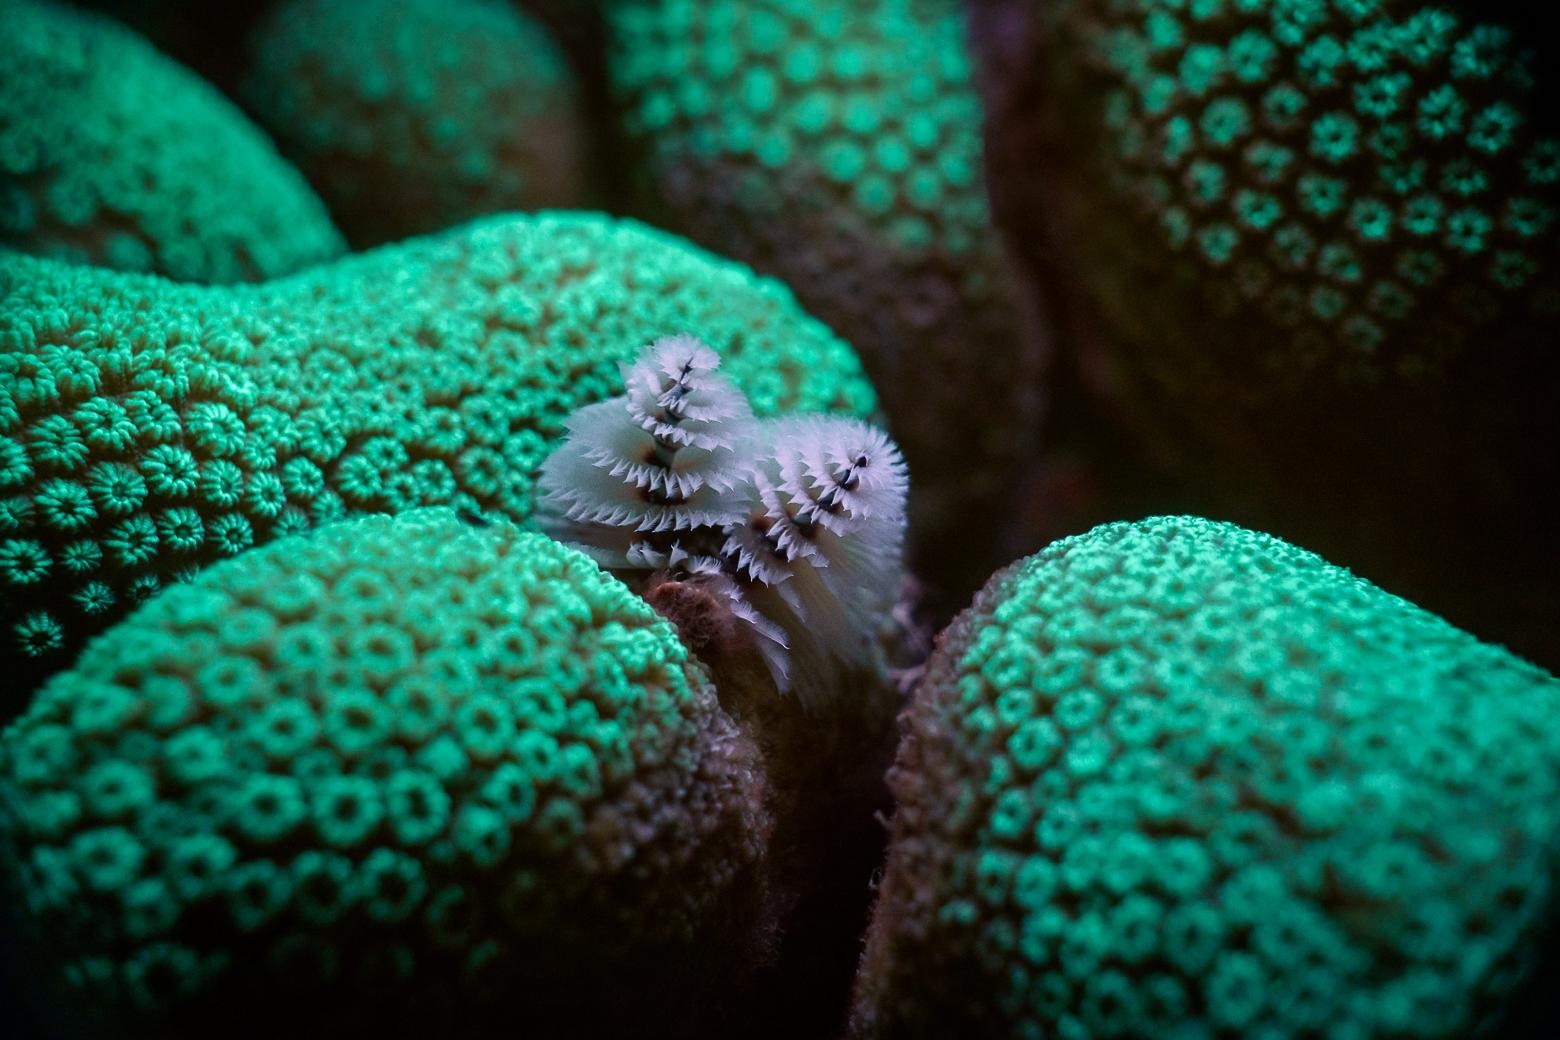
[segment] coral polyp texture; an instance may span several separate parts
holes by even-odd
[[[568,1026],[589,1033],[658,1009],[696,1018],[682,1003],[742,974],[765,899],[760,875],[770,823],[754,747],[721,711],[706,672],[645,603],[581,554],[503,521],[473,526],[446,508],[346,521],[224,562],[144,606],[53,679],[0,740],[0,821],[28,944],[52,997],[134,1035],[200,1035],[236,1026],[246,1035],[305,1027],[311,1034],[369,1025]],[[588,1000],[608,978],[618,1000]]]
[[[1463,1037],[1497,1022],[1503,1002],[1531,965],[1537,936],[1552,918],[1560,819],[1560,680],[1307,552],[1244,528],[1190,517],[1112,524],[1060,542],[998,574],[943,637],[908,713],[898,760],[889,781],[898,799],[888,863],[858,983],[854,1030],[857,1036],[1123,1037]]]
[[[130,31],[102,17],[55,4],[7,0],[0,13],[0,169],[0,246],[126,270],[155,272],[184,281],[223,283],[273,278],[340,255],[346,248],[323,206],[298,171],[280,157],[269,140],[220,93]]]
[[[1066,238],[1080,249],[1090,287],[1147,377],[1184,393],[1239,392],[1242,379],[1259,373],[1267,379],[1243,393],[1259,398],[1310,383],[1430,378],[1468,354],[1496,356],[1529,343],[1557,314],[1556,207],[1560,199],[1560,136],[1538,105],[1536,56],[1505,28],[1458,16],[1441,5],[1370,0],[1185,4],[1177,0],[1065,0],[1035,7],[1034,45],[1050,56],[1042,86],[1014,101],[1053,106],[1074,147],[1065,158],[1049,154],[1017,124],[993,148],[1027,190],[1039,191],[1040,171],[1065,170],[1063,190],[1082,208],[1071,218],[1094,233]],[[1015,192],[1013,219],[1069,219]],[[1228,335],[1238,320],[1255,321],[1271,338]],[[1171,291],[1190,285],[1196,290],[1183,300]],[[1176,323],[1161,330],[1154,322],[1172,314]]]
[[[445,234],[382,249],[259,287],[206,288],[10,255],[0,263],[0,649],[10,680],[3,715],[18,710],[25,690],[140,599],[211,561],[344,515],[443,505],[525,521],[531,514],[533,479],[572,411],[618,390],[617,366],[667,330],[689,330],[723,351],[731,375],[760,415],[795,410],[871,414],[874,396],[849,347],[799,309],[785,288],[640,225],[588,215],[489,218]]]
[[[587,406],[568,420],[569,434],[542,465],[538,506],[543,527],[619,572],[653,572],[650,583],[675,582],[682,597],[701,593],[742,626],[780,693],[795,692],[805,707],[816,708],[837,692],[846,676],[874,671],[879,632],[900,592],[908,474],[898,449],[881,431],[857,420],[817,415],[755,420],[745,396],[718,369],[719,355],[691,335],[660,338],[622,371],[627,394]],[[683,619],[682,626],[695,651],[703,641]]]
[[[975,38],[984,42],[993,198],[1004,229],[1047,282],[1094,387],[1148,446],[1218,493],[1200,498],[1276,524],[1300,524],[1353,561],[1452,603],[1423,561],[1477,555],[1492,528],[1506,528],[1501,545],[1531,544],[1551,577],[1560,573],[1532,495],[1560,478],[1552,445],[1560,435],[1553,402],[1560,375],[1552,345],[1560,309],[1560,143],[1539,36],[1518,36],[1483,5],[1384,0],[1056,0],[982,0]],[[1517,578],[1502,576],[1485,599],[1499,602]],[[1505,568],[1504,559],[1486,559],[1469,570]],[[1503,610],[1480,603],[1469,618]]]
[[[344,3],[333,0],[293,0],[277,7],[255,34],[253,68],[242,91],[252,110],[318,189],[350,239],[359,246],[436,230],[491,212],[579,206],[591,196],[584,168],[585,137],[576,83],[561,50],[537,23],[502,0],[377,0]]]
[[[807,307],[857,347],[883,398],[890,429],[918,477],[910,524],[923,577],[955,588],[961,602],[1001,558],[989,528],[1014,480],[1013,458],[1034,438],[1037,349],[1018,311],[984,196],[980,148],[980,109],[964,44],[963,14],[954,0],[626,0],[607,6],[612,87],[624,112],[622,125],[644,168],[638,197],[645,213],[709,246],[784,278]]]

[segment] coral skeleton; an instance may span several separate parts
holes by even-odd
[[[321,200],[260,129],[218,90],[118,23],[72,5],[6,0],[0,8],[0,188],[0,245],[27,253],[118,270],[157,273],[178,281],[223,284],[274,279],[339,257],[347,248]]]
[[[567,422],[567,438],[542,466],[538,515],[544,528],[619,572],[644,571],[701,588],[744,623],[776,686],[811,707],[825,701],[833,677],[869,662],[874,631],[892,606],[901,576],[908,472],[898,448],[883,432],[864,422],[818,415],[756,420],[742,392],[719,371],[719,355],[692,335],[658,338],[633,363],[620,366],[626,394],[579,409]]]

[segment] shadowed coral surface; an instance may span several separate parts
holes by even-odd
[[[1560,310],[1560,137],[1544,87],[1553,77],[1523,39],[1479,6],[1391,0],[1246,0],[1224,3],[983,0],[974,37],[983,44],[993,194],[1000,221],[1067,316],[1066,340],[1111,417],[1196,492],[1178,504],[1229,511],[1314,546],[1466,624],[1556,659],[1555,641],[1499,617],[1525,599],[1528,628],[1549,627],[1560,564],[1533,495],[1559,478],[1554,331]],[[1439,563],[1451,557],[1484,579],[1450,581]]]
[[[143,35],[161,51],[173,57],[231,96],[238,78],[243,74],[247,37],[254,26],[276,0],[229,0],[216,4],[203,0],[79,0],[74,5],[99,11]]]
[[[1310,386],[1433,379],[1468,354],[1488,357],[1531,342],[1560,309],[1555,256],[1560,140],[1537,107],[1535,56],[1505,29],[1456,16],[1435,5],[1364,0],[1185,5],[1175,0],[1125,4],[1102,0],[1064,0],[1035,9],[1029,42],[1040,83],[1008,83],[1005,72],[1023,63],[993,61],[1004,111],[993,132],[999,191],[1018,230],[1055,229],[1085,264],[1085,277],[1134,365],[1159,393],[1260,403]],[[1036,196],[1053,175],[1078,211],[1046,210]],[[1254,321],[1270,338],[1240,331],[1237,321]],[[1040,249],[1046,232],[1021,240]]]
[[[49,966],[60,1006],[91,1009],[130,1033],[241,1028],[245,1034],[433,1025],[464,1031],[565,1022],[588,1033],[673,1009],[688,1023],[698,1014],[685,1003],[744,974],[765,895],[759,875],[770,825],[754,746],[720,710],[707,675],[648,606],[581,554],[503,521],[473,526],[446,508],[345,521],[227,561],[155,599],[91,646],[0,739],[0,822],[14,867],[28,947]],[[588,999],[609,978],[614,1000]]]
[[[618,390],[617,365],[669,330],[691,332],[724,352],[728,371],[761,415],[798,410],[870,414],[874,396],[849,347],[800,310],[785,288],[647,228],[590,215],[491,218],[446,234],[376,251],[261,287],[216,290],[8,255],[0,269],[0,650],[14,684],[5,713],[19,711],[24,692],[138,600],[213,560],[340,516],[442,504],[527,521],[534,477],[572,410]]]
[[[1536,932],[1551,915],[1560,806],[1560,681],[1312,555],[1266,535],[1191,517],[1108,525],[1063,541],[997,575],[943,637],[911,707],[891,784],[898,800],[889,860],[858,984],[855,1031],[860,1036],[1459,1037],[1490,1021],[1530,963]]]
[[[980,158],[980,109],[964,44],[963,12],[953,0],[811,0],[807,3],[718,0],[626,0],[608,7],[612,86],[624,110],[623,125],[645,169],[640,200],[647,214],[711,247],[786,279],[806,306],[857,347],[884,401],[891,432],[904,449],[918,492],[911,504],[912,541],[923,577],[943,584],[961,601],[1004,556],[992,535],[1001,500],[1012,492],[1014,458],[1036,434],[1034,333],[1019,314],[987,209]]]
[[[296,0],[279,6],[256,32],[254,66],[243,93],[257,116],[314,184],[353,243],[365,245],[439,229],[494,211],[578,206],[590,196],[583,163],[585,144],[575,81],[561,50],[538,24],[500,0],[375,0],[358,3]]]
[[[102,17],[52,4],[13,0],[0,10],[0,166],[0,245],[119,269],[155,272],[186,281],[222,283],[271,278],[341,254],[345,247],[318,198],[258,129],[216,90],[127,30]]]

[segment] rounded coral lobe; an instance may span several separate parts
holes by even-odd
[[[1560,134],[1537,102],[1541,70],[1528,43],[1500,25],[1454,14],[1440,5],[1363,0],[1186,5],[1176,0],[1118,4],[1105,0],[1064,0],[1036,10],[1032,42],[1051,59],[1031,92],[1006,95],[1014,119],[993,131],[1014,220],[1038,219],[1078,248],[1088,286],[1149,378],[1182,393],[1274,394],[1315,382],[1334,384],[1430,378],[1470,354],[1483,356],[1527,343],[1556,317],[1556,208],[1560,203]],[[1040,186],[1037,162],[1061,176],[1078,212],[1036,211],[1019,203]],[[1257,320],[1270,336],[1210,337],[1200,332]],[[1042,127],[1070,143],[1063,156],[1034,136]],[[1245,384],[1255,371],[1269,375],[1267,384]]]
[[[7,0],[0,13],[0,137],[0,245],[118,269],[159,273],[184,281],[222,283],[268,279],[338,256],[345,247],[321,203],[298,172],[282,160],[269,140],[218,91],[126,29],[101,16],[46,2]]]
[[[700,999],[741,977],[764,889],[757,879],[770,825],[755,750],[720,711],[706,674],[648,606],[580,554],[503,521],[476,527],[441,509],[348,521],[241,555],[158,597],[91,646],[0,739],[0,829],[27,947],[56,1002],[88,1009],[133,1032],[283,1029],[303,1014],[319,1030],[376,1022],[608,1028],[617,1018]],[[612,978],[621,1002],[591,1000],[602,978]]]
[[[891,783],[898,800],[888,864],[858,983],[855,1029],[860,1036],[939,1036],[961,1029],[991,1036],[1349,1036],[1458,1037],[1492,1025],[1532,963],[1539,931],[1552,919],[1560,797],[1560,739],[1548,721],[1560,706],[1560,681],[1303,551],[1266,535],[1190,517],[1109,525],[1059,543],[997,575],[942,639],[910,710]]]
[[[535,21],[501,0],[373,0],[345,3],[328,0],[293,0],[275,7],[253,38],[254,63],[243,92],[262,122],[323,195],[354,244],[364,246],[440,229],[498,211],[579,207],[591,194],[584,167],[586,129],[579,108],[579,89],[559,47]]]
[[[591,215],[505,216],[357,256],[256,288],[215,290],[7,255],[0,270],[0,657],[16,680],[10,714],[39,677],[62,667],[87,635],[100,631],[142,599],[216,560],[343,516],[443,505],[522,522],[532,515],[533,482],[571,412],[618,390],[617,366],[667,329],[689,329],[724,352],[730,376],[761,416],[796,410],[870,414],[874,396],[849,346],[802,312],[783,287],[642,226]]]

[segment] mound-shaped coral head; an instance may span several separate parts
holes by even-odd
[[[1070,537],[998,574],[942,637],[902,724],[904,735],[890,781],[898,800],[888,860],[858,982],[855,1034],[864,1037],[1307,1037],[1446,1038],[1473,1036],[1500,1023],[1515,985],[1538,965],[1539,941],[1553,921],[1560,811],[1560,681],[1318,557],[1262,533],[1190,517],[1161,517]]]
[[[458,1024],[457,1032],[617,1034],[655,1007],[687,1024],[740,987],[768,950],[766,859],[772,816],[759,750],[719,707],[707,672],[645,603],[579,553],[500,519],[478,527],[438,509],[345,521],[242,554],[155,598],[88,648],[74,668],[55,677],[0,740],[0,878],[14,882],[21,945],[56,1003],[104,1017],[130,1035],[222,1035],[235,1029],[319,1033]],[[617,1000],[596,1004],[590,997],[609,978]]]

